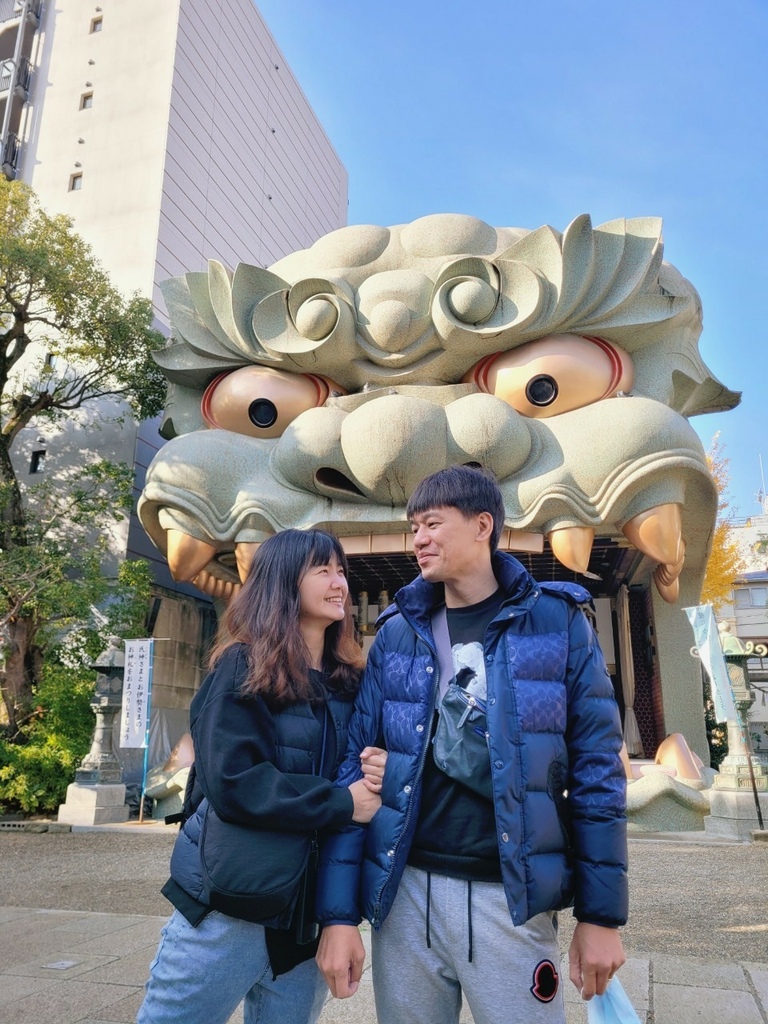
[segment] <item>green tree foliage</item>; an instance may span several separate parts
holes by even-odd
[[[24,718],[19,720],[13,742],[0,738],[0,813],[11,812],[37,813],[54,811],[65,799],[67,785],[73,780],[76,769],[90,748],[95,719],[90,704],[94,683],[94,672],[86,664],[105,648],[110,635],[143,636],[152,582],[150,566],[145,561],[131,561],[120,564],[116,580],[106,582],[97,564],[76,566],[80,575],[76,582],[65,580],[66,592],[59,600],[50,593],[43,599],[49,609],[49,617],[41,631],[40,646],[45,655],[34,691],[34,703]],[[84,604],[95,593],[105,597],[97,623]]]
[[[94,725],[94,716],[89,703],[93,688],[93,673],[82,668],[76,669],[46,662],[35,695],[36,704],[29,721],[20,727],[21,742],[16,743],[0,740],[0,813],[15,812],[34,813],[54,811],[65,798],[67,785],[72,781],[76,769],[89,749]]]
[[[135,619],[138,602],[147,597],[147,568],[128,562],[113,581],[104,578],[101,571],[108,529],[129,514],[131,499],[131,469],[95,458],[25,491],[15,472],[12,457],[14,442],[25,427],[83,415],[78,410],[95,410],[101,398],[123,402],[123,415],[154,416],[162,410],[165,383],[150,355],[164,343],[161,335],[152,328],[152,304],[137,295],[127,300],[118,293],[84,241],[73,230],[69,217],[47,215],[28,186],[0,178],[0,681],[8,734],[33,746],[37,690],[43,685],[45,660],[54,665],[60,658],[74,667],[103,643],[103,633]],[[95,605],[105,610],[98,624],[86,625]]]

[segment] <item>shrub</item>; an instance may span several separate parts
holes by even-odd
[[[41,742],[24,745],[0,742],[0,812],[21,811],[30,814],[53,811],[64,801],[68,784],[74,779],[74,773],[81,759],[75,756],[71,750],[58,746],[53,739]]]
[[[30,721],[22,727],[22,743],[11,743],[0,739],[0,813],[19,811],[30,814],[53,811],[65,799],[67,785],[74,780],[75,771],[90,748],[95,721],[89,702],[93,687],[93,674],[84,669],[72,670],[57,664],[49,664],[44,667],[41,683],[35,695],[36,708]]]

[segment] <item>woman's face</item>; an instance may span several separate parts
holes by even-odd
[[[343,620],[345,613],[345,604],[348,591],[348,584],[344,569],[334,557],[329,563],[310,567],[299,582],[300,609],[300,619],[305,625],[311,622],[323,624],[324,628],[332,623]]]

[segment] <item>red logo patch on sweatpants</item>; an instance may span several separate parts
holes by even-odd
[[[547,959],[538,963],[533,974],[533,984],[530,991],[537,1000],[543,1003],[551,1002],[557,993],[559,984],[559,976],[554,964],[551,960]]]

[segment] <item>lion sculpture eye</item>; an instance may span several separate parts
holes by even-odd
[[[259,366],[250,366],[218,376],[206,389],[201,405],[203,417],[209,426],[259,438],[275,438],[281,436],[288,425],[303,412],[323,404],[332,391],[341,392],[340,388],[329,379],[310,374],[294,374]]]
[[[524,344],[507,352],[497,353],[482,359],[463,379],[477,384],[481,391],[495,395],[523,415],[535,418],[549,417],[580,408],[630,389],[633,382],[633,367],[629,356],[615,345],[597,337],[562,334],[550,336]]]

